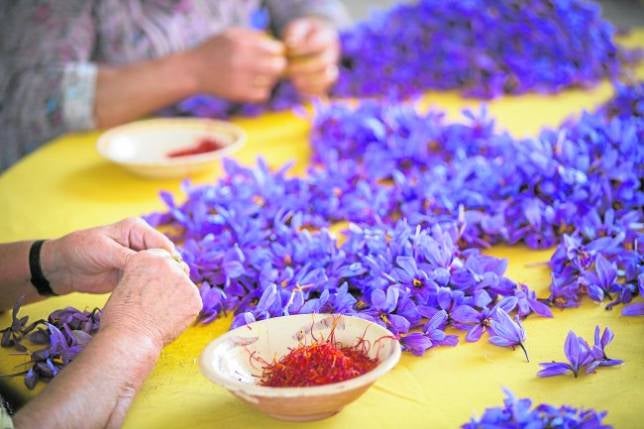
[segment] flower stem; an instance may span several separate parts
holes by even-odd
[[[522,344],[524,343],[519,343],[519,345],[523,351],[525,355],[527,362],[531,362],[529,360],[528,353],[524,345]]]

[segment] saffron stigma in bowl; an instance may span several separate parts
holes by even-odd
[[[208,137],[199,140],[196,145],[172,151],[167,153],[167,157],[172,158],[176,158],[181,157],[201,154],[210,152],[221,149],[224,145],[216,140]]]
[[[278,361],[264,365],[260,381],[261,385],[273,387],[298,387],[322,385],[340,382],[357,377],[366,373],[376,367],[378,363],[377,359],[372,359],[358,346],[343,346],[327,339],[310,345],[303,345],[293,349]]]

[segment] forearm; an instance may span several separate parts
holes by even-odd
[[[34,241],[24,241],[12,243],[0,244],[0,259],[2,267],[0,271],[0,312],[10,309],[19,299],[22,305],[42,300],[47,297],[40,294],[32,282],[32,274],[30,264],[30,250]],[[56,255],[60,252],[59,245],[60,240],[46,240],[42,245],[38,259],[42,275],[48,280],[54,279],[56,270],[59,269]],[[63,295],[71,292],[69,279],[65,280],[50,282],[50,288],[55,295]]]
[[[35,288],[31,283],[31,275],[29,265],[29,251],[32,241],[23,241],[14,243],[0,244],[0,260],[2,264],[0,271],[0,311],[4,311],[10,309],[21,297],[24,304],[42,299]]]
[[[170,55],[154,60],[140,62],[120,67],[102,66],[98,70],[94,111],[97,126],[101,128],[109,127],[139,118],[194,94],[198,90],[196,81],[193,77],[191,56],[189,52],[183,52]]]
[[[136,393],[154,366],[159,355],[161,346],[144,335],[132,336],[119,331],[101,330],[95,337],[70,365],[61,372],[40,395],[33,399],[18,412],[14,419],[16,429],[47,428],[117,428],[122,426],[127,411]]]

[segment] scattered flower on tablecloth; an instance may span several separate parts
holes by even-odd
[[[505,397],[503,407],[487,408],[479,419],[472,418],[469,422],[462,425],[462,429],[496,428],[500,429],[531,428],[537,429],[554,428],[576,428],[599,429],[609,429],[613,426],[602,423],[607,414],[605,411],[599,412],[592,409],[579,409],[566,405],[558,407],[548,404],[543,404],[533,407],[531,399],[525,398],[517,398],[509,389],[504,389]]]
[[[594,373],[597,368],[601,366],[615,366],[624,362],[621,360],[608,358],[605,351],[606,346],[613,340],[614,334],[607,326],[602,334],[599,326],[596,326],[594,334],[594,344],[591,346],[582,338],[571,331],[567,335],[564,346],[564,352],[568,362],[549,362],[539,363],[542,368],[537,374],[541,377],[548,377],[562,375],[568,372],[572,373],[576,379],[581,373],[583,369],[586,374]]]

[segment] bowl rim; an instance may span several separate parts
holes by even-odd
[[[215,119],[201,118],[168,117],[170,118],[152,118],[133,121],[104,130],[98,138],[96,144],[97,151],[104,158],[119,165],[150,167],[169,167],[196,164],[213,161],[237,150],[246,143],[247,133],[239,126],[231,122]],[[165,129],[188,128],[192,129],[196,124],[205,128],[212,127],[215,132],[219,129],[223,129],[234,135],[234,141],[219,149],[199,154],[189,155],[173,158],[166,157],[152,161],[138,160],[124,160],[113,157],[108,150],[114,135],[120,134],[131,129],[160,128]],[[213,134],[212,130],[205,129],[204,134],[208,133]]]
[[[290,387],[273,387],[241,382],[221,377],[211,364],[211,357],[218,346],[237,333],[248,332],[248,327],[271,322],[272,320],[286,318],[309,318],[313,315],[322,317],[339,316],[349,321],[358,320],[381,331],[385,335],[395,336],[388,329],[370,320],[345,314],[323,313],[309,313],[275,317],[250,323],[229,331],[209,343],[204,349],[199,359],[199,364],[201,371],[206,378],[236,393],[240,393],[246,396],[280,398],[309,397],[331,395],[360,388],[371,384],[390,370],[399,362],[401,355],[401,346],[394,347],[393,352],[370,371],[357,377],[340,382],[316,386]]]

